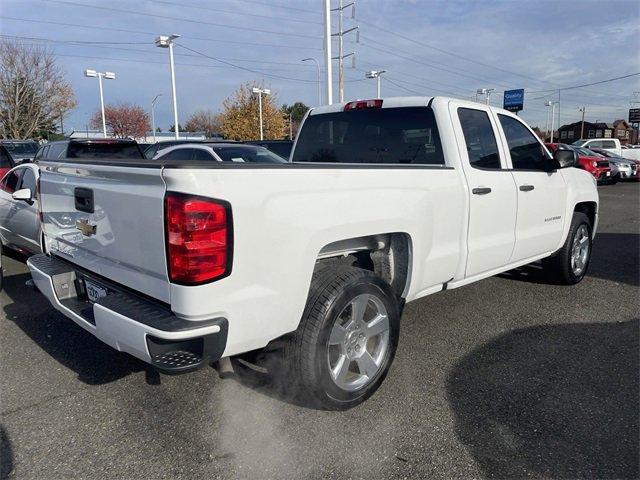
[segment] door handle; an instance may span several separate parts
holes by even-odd
[[[521,185],[519,188],[519,190],[525,192],[534,190],[535,187],[532,185]]]
[[[484,195],[492,192],[491,188],[487,187],[477,187],[479,188],[474,188],[472,189],[472,193],[478,195]]]

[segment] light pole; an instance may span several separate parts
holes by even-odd
[[[173,50],[173,41],[181,36],[178,34],[172,34],[168,36],[160,36],[155,39],[155,44],[157,47],[169,49],[170,65],[172,88],[173,111],[174,115],[174,125],[175,139],[179,139],[179,135],[177,105],[176,95],[175,72]]]
[[[158,93],[153,99],[151,103],[151,112],[152,124],[153,138],[153,142],[156,143],[156,136],[155,119],[154,110],[155,104],[157,100],[161,95],[162,97],[162,93]]]
[[[371,71],[365,73],[366,78],[375,78],[377,81],[377,94],[376,98],[380,99],[381,97],[381,76],[382,74],[388,72],[385,70],[371,70]]]
[[[546,101],[545,106],[549,107],[550,105],[551,109],[551,128],[550,139],[550,143],[553,143],[554,137],[554,135],[555,105],[559,103],[556,101]]]
[[[332,45],[331,38],[331,0],[324,0],[323,12],[324,14],[324,48],[325,52],[326,94],[327,105],[331,105],[333,101],[332,86],[332,56],[331,49]]]
[[[252,88],[252,92],[258,94],[259,106],[259,118],[260,136],[260,140],[264,140],[263,129],[262,105],[262,95],[270,95],[271,92],[270,89],[267,89],[255,87]]]
[[[319,62],[314,58],[309,57],[301,60],[303,62],[309,61],[313,61],[315,63],[317,70],[317,92],[318,100],[317,98],[318,106],[322,105],[321,92],[321,86],[320,69]]]
[[[103,92],[102,79],[115,79],[116,77],[115,73],[111,72],[98,72],[93,69],[85,69],[85,77],[96,77],[98,78],[100,98],[101,110],[103,133],[104,137],[107,138],[106,128],[106,124],[104,103]]]
[[[490,88],[491,89],[483,88],[481,89],[477,89],[476,95],[486,95],[485,100],[486,105],[489,105],[491,92],[495,90],[496,89]]]

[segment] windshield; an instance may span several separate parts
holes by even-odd
[[[578,140],[574,142],[573,141],[572,145],[577,146],[582,146],[585,142],[586,144],[586,140]]]
[[[387,164],[422,164],[443,165],[444,161],[439,135],[433,112],[429,107],[404,107],[402,108],[375,108],[311,115],[305,120],[293,153],[292,162],[368,163]]]
[[[67,158],[144,158],[142,152],[136,143],[130,142],[78,143],[72,141],[68,147]]]
[[[212,147],[215,153],[225,162],[234,162],[267,163],[286,163],[286,160],[263,147],[252,146],[248,145],[241,146],[216,146]]]
[[[3,144],[10,153],[14,158],[18,157],[21,155],[34,156],[38,149],[38,144],[34,142],[3,142]]]
[[[580,147],[574,147],[574,150],[580,155],[585,156],[598,157],[602,157],[604,156],[588,149]]]

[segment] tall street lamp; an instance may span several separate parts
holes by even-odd
[[[174,127],[175,139],[179,139],[178,117],[177,108],[175,74],[173,48],[174,40],[181,36],[178,34],[172,34],[168,36],[158,36],[155,40],[155,44],[157,47],[169,49],[170,65],[172,88],[173,111],[174,115]]]
[[[546,101],[545,106],[549,107],[550,105],[551,109],[551,128],[550,139],[550,143],[553,143],[554,137],[554,131],[555,109],[555,105],[559,103],[560,102],[554,101]]]
[[[116,77],[115,73],[111,72],[98,72],[93,69],[86,69],[84,73],[86,77],[96,77],[98,78],[100,98],[101,110],[103,132],[103,136],[106,138],[107,137],[106,128],[106,124],[104,103],[103,92],[102,79],[115,79]]]
[[[496,89],[493,88],[487,89],[488,88],[483,88],[481,89],[477,89],[476,95],[486,95],[485,100],[486,105],[489,105],[491,92],[492,92]]]
[[[381,80],[381,76],[382,74],[388,72],[385,70],[371,70],[371,71],[365,73],[366,78],[375,78],[377,81],[377,97],[375,98],[381,98],[381,85],[380,87]]]
[[[320,69],[319,62],[314,58],[309,57],[311,58],[307,58],[300,60],[303,62],[309,61],[313,61],[315,63],[317,70],[317,97],[318,95],[317,104],[318,106],[322,105],[321,94],[321,86]]]
[[[151,103],[151,110],[152,126],[153,138],[153,142],[156,143],[156,134],[155,121],[155,117],[154,110],[155,104],[159,97],[162,96],[162,93],[158,93],[153,99]]]
[[[260,136],[260,140],[263,140],[263,127],[262,104],[262,95],[270,95],[271,93],[270,89],[267,89],[254,87],[251,92],[258,94],[259,106],[259,118]]]

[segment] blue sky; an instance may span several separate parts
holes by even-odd
[[[222,102],[241,83],[254,79],[273,89],[280,104],[301,101],[313,106],[317,103],[316,70],[312,62],[302,63],[304,57],[315,57],[322,63],[322,0],[184,0],[112,0],[108,2],[88,0],[0,0],[1,34],[20,37],[23,43],[46,43],[58,59],[77,95],[78,107],[66,120],[65,128],[83,129],[93,111],[99,107],[97,80],[83,77],[84,68],[116,72],[117,80],[104,82],[106,103],[133,102],[148,108],[156,93],[163,94],[156,107],[156,122],[165,130],[172,123],[168,51],[154,47],[153,40],[157,34],[180,33],[179,45],[253,71],[241,70],[182,48],[175,48],[179,115],[181,122],[197,108],[221,109]],[[389,70],[382,82],[382,97],[421,94],[473,98],[477,88],[496,88],[492,103],[501,106],[503,89],[526,88],[524,117],[530,124],[545,127],[547,99],[557,100],[558,92],[551,90],[640,72],[640,1],[482,1],[472,2],[454,1],[358,0],[355,20],[345,19],[345,27],[360,25],[360,44],[355,44],[355,34],[346,38],[345,53],[356,51],[356,69],[346,68],[345,99],[375,97],[375,82],[364,78],[364,71],[380,67]],[[560,113],[562,123],[580,120],[579,106],[586,106],[586,120],[608,121],[625,117],[630,103],[640,88],[640,75],[628,79],[580,89],[562,91]],[[70,44],[74,42],[115,42],[111,44]]]

